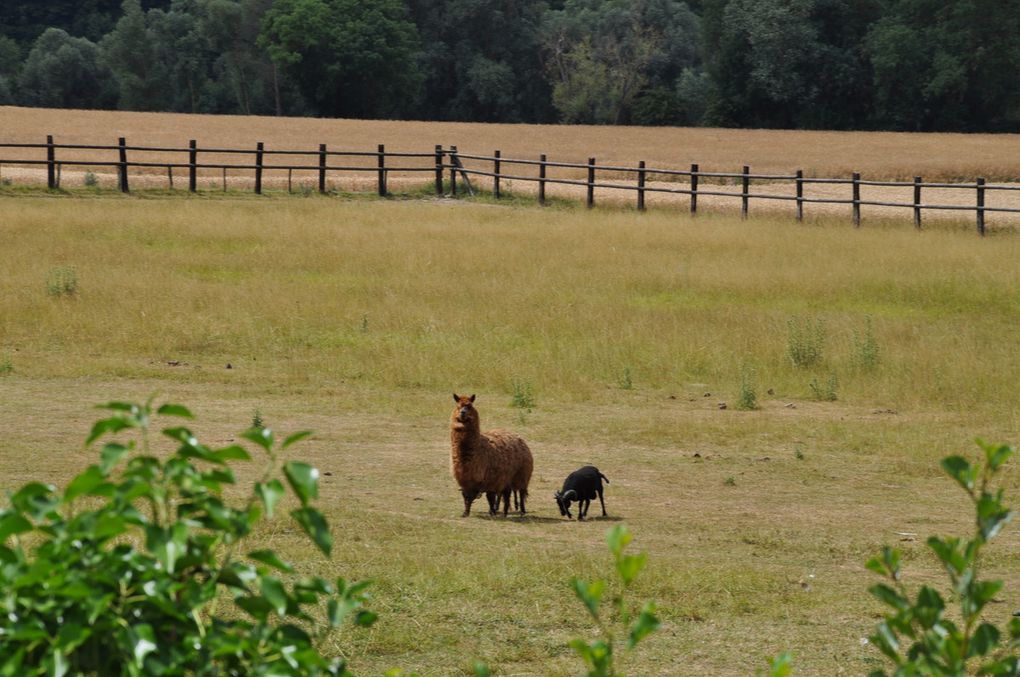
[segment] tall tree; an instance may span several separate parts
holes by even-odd
[[[419,49],[418,35],[414,25],[408,20],[406,8],[400,0],[277,0],[265,15],[260,40],[275,63],[292,76],[307,101],[320,115],[364,118],[397,117],[409,110],[418,97],[421,79],[414,62]]]
[[[932,0],[894,0],[886,14],[873,27],[865,42],[873,65],[878,126],[886,128],[916,130],[1020,131],[1020,5],[1019,0],[957,0],[949,3]]]
[[[703,20],[704,49],[708,72],[713,85],[708,114],[709,122],[726,126],[783,127],[851,127],[864,125],[870,107],[869,74],[861,43],[870,23],[880,10],[876,0],[706,0]]]
[[[114,102],[115,92],[113,76],[102,62],[98,47],[88,39],[72,37],[61,29],[49,28],[37,39],[27,58],[19,78],[18,89],[20,102],[26,105],[63,108],[108,108]]]
[[[550,122],[556,118],[551,102],[551,90],[545,76],[542,54],[541,25],[548,4],[543,0],[409,0],[411,15],[418,28],[422,44],[419,66],[424,78],[424,96],[418,109],[421,116],[431,119],[515,122]]]
[[[146,17],[139,0],[122,0],[123,15],[118,21],[114,30],[105,36],[100,43],[105,61],[117,78],[119,89],[118,107],[125,110],[154,111],[172,109],[171,96],[167,86],[167,77],[164,69],[157,58],[156,47],[157,39],[147,28]]]
[[[697,20],[684,3],[673,0],[567,0],[561,10],[550,12],[545,28],[548,72],[553,83],[553,101],[566,122],[618,124],[631,122],[635,99],[645,88],[662,87],[672,88],[683,71],[697,63]]]

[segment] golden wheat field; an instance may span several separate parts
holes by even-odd
[[[680,209],[588,209],[565,202],[494,201],[244,192],[19,191],[4,187],[0,200],[0,491],[34,480],[63,485],[99,453],[82,445],[100,402],[149,398],[186,404],[198,415],[193,430],[208,444],[228,444],[257,417],[282,435],[307,428],[316,433],[291,451],[323,471],[319,500],[337,542],[327,560],[283,516],[256,532],[251,548],[272,547],[297,564],[298,574],[370,580],[378,623],[369,630],[347,629],[322,643],[326,654],[347,656],[355,674],[375,675],[396,668],[425,675],[468,675],[480,659],[497,675],[567,676],[584,672],[568,641],[600,633],[569,586],[570,576],[613,579],[605,532],[626,523],[649,562],[626,595],[635,602],[656,601],[663,626],[618,664],[628,675],[754,675],[781,651],[792,651],[796,675],[858,675],[888,665],[868,639],[884,609],[866,590],[878,580],[863,564],[886,544],[903,549],[906,585],[946,588],[945,575],[924,542],[931,535],[969,535],[974,520],[967,498],[937,466],[950,453],[976,458],[975,438],[1016,444],[1020,430],[1020,267],[1020,238],[1008,228],[984,239],[963,228],[915,229],[883,216],[853,230],[842,217],[795,223],[786,215],[740,219],[721,211],[690,216]],[[536,152],[586,155],[585,134],[604,134],[601,153],[611,157],[612,131],[419,123],[225,119],[2,108],[3,137],[24,139],[60,122],[82,142],[154,132],[153,144],[191,139],[186,123],[203,124],[219,143],[303,143],[318,130],[329,145],[346,145],[334,124],[362,130],[362,144],[412,148],[430,127],[467,149],[461,129],[508,154],[515,139]],[[509,428],[527,439],[536,458],[528,517],[489,518],[479,506],[467,520],[450,468],[451,393],[476,394],[483,428]],[[981,575],[1006,583],[985,614],[1000,627],[1020,605],[1020,529],[1010,524],[988,549]],[[568,472],[590,462],[607,474],[606,516],[583,523],[561,519],[552,496]],[[949,177],[955,156],[938,147],[996,137],[893,137],[925,145]],[[1002,475],[1008,503],[1017,506],[1020,482],[1014,459]],[[262,472],[257,461],[240,469],[236,499]],[[810,365],[794,359],[808,348],[818,353]],[[717,130],[668,130],[675,134],[730,134]]]
[[[754,174],[791,176],[798,168],[808,177],[847,178],[856,170],[866,180],[910,181],[917,175],[930,182],[972,183],[978,176],[1013,187],[1020,174],[1020,135],[932,134],[571,126],[309,119],[92,111],[65,111],[0,106],[0,143],[42,143],[50,133],[58,144],[111,145],[124,136],[130,145],[184,149],[192,138],[203,148],[253,149],[260,140],[267,149],[315,151],[321,142],[330,149],[373,153],[381,143],[391,152],[431,154],[435,145],[458,146],[460,153],[489,156],[498,148],[507,159],[537,160],[543,152],[552,161],[583,164],[593,156],[600,165],[635,167],[640,159],[651,167],[685,170],[697,162],[701,172],[738,172],[747,164]],[[116,151],[60,150],[60,186],[82,187],[88,170],[99,187],[117,188],[114,167],[75,167],[74,160],[116,161]],[[332,160],[352,169],[328,173],[328,187],[333,190],[368,192],[376,190],[375,155]],[[850,218],[850,205],[824,202],[852,198],[849,185],[806,184],[804,197],[823,202],[805,205],[806,215]],[[400,167],[427,170],[434,165],[432,157],[398,159],[387,173],[390,190],[415,190],[433,180],[430,171],[400,171]],[[253,170],[231,169],[200,171],[199,190],[254,190]],[[710,190],[725,194],[700,196],[700,208],[731,214],[739,211],[739,180],[704,178]],[[686,179],[673,179],[651,176],[646,186],[660,192],[648,193],[647,206],[687,209],[689,196],[672,191],[687,189]],[[187,189],[186,169],[148,168],[132,169],[134,188]],[[265,188],[307,193],[317,185],[316,171],[266,170]],[[503,180],[504,193],[535,195],[536,167],[504,163],[502,171],[523,178]],[[974,189],[926,188],[922,199],[925,204],[974,207]],[[860,189],[863,201],[912,204],[912,187],[864,186]],[[44,168],[0,162],[0,177],[19,183],[45,184]],[[974,211],[926,209],[923,221],[974,224]],[[1020,185],[1017,190],[988,190],[985,202],[987,207],[1020,209]],[[751,199],[751,210],[759,214],[794,216],[793,201]],[[754,181],[752,194],[793,197],[796,189],[790,181]],[[866,205],[862,218],[912,220],[910,208]],[[634,191],[599,187],[594,193],[598,204],[633,205]],[[548,197],[584,201],[584,186],[550,184]],[[186,163],[186,153],[146,152],[133,154],[134,161]],[[201,153],[201,163],[252,164],[253,155]],[[267,164],[316,166],[315,156],[267,156]],[[599,182],[634,187],[635,174],[609,171],[601,174]],[[1017,213],[988,213],[989,228],[1020,224]],[[0,159],[44,159],[44,151],[7,148]],[[583,168],[550,168],[549,178],[583,179]],[[491,172],[491,161],[465,160],[467,168]],[[491,190],[491,179],[476,175],[475,184]]]

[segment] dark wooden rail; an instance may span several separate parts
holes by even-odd
[[[253,173],[255,193],[262,194],[265,171],[288,171],[288,191],[294,170],[317,174],[319,193],[327,193],[327,174],[348,172],[363,175],[375,172],[377,194],[387,196],[390,172],[427,172],[434,175],[435,193],[442,196],[447,185],[451,196],[458,196],[458,180],[473,195],[470,176],[491,178],[493,198],[501,199],[506,181],[536,182],[539,204],[547,203],[547,184],[585,187],[585,206],[594,208],[596,188],[635,192],[637,209],[644,210],[648,193],[669,193],[689,196],[690,214],[697,215],[699,195],[739,199],[741,217],[748,218],[751,200],[796,202],[796,220],[803,220],[805,203],[848,205],[854,227],[861,226],[861,206],[912,209],[914,227],[922,227],[922,210],[974,211],[977,231],[985,235],[987,213],[1020,213],[1020,208],[986,206],[986,193],[1020,190],[1020,186],[987,184],[982,177],[971,183],[924,182],[920,176],[910,181],[866,181],[856,172],[849,178],[810,178],[799,169],[793,174],[754,174],[747,165],[735,173],[701,171],[697,163],[688,170],[648,167],[643,160],[635,167],[598,164],[593,156],[585,163],[549,161],[544,153],[536,160],[505,157],[499,149],[488,155],[460,153],[455,145],[447,149],[437,144],[431,152],[392,152],[380,143],[375,151],[330,150],[322,143],[317,150],[271,150],[259,141],[250,149],[200,147],[194,139],[184,148],[128,145],[123,137],[114,145],[58,144],[48,135],[45,143],[0,143],[0,149],[40,151],[38,159],[0,157],[0,165],[45,166],[49,189],[58,189],[62,166],[109,167],[116,171],[120,191],[130,191],[130,169],[165,168],[172,189],[174,169],[187,171],[189,192],[197,192],[199,172],[221,170],[225,190],[227,169]],[[922,203],[924,188],[974,191],[974,205]],[[861,199],[861,186],[913,188],[913,199],[909,203]],[[851,186],[848,198],[804,197],[805,184],[835,184]],[[758,185],[777,182],[794,184],[793,195],[753,192],[752,182]],[[67,151],[109,154],[110,159],[80,159],[67,157]],[[211,156],[250,156],[250,162],[202,161]],[[180,162],[143,159],[154,154],[181,156]],[[564,170],[581,178],[551,177],[548,170]],[[739,192],[718,190],[719,182],[739,184]],[[676,186],[650,185],[649,181],[656,177]],[[374,164],[350,164],[352,158],[366,161],[375,158]],[[599,180],[610,173],[624,179]],[[444,172],[449,171],[449,182],[444,186]],[[521,173],[532,168],[536,173]]]

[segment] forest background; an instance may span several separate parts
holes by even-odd
[[[636,0],[64,0],[6,0],[0,4],[0,105],[207,113],[494,122],[661,125],[861,130],[1020,132],[1020,0]]]

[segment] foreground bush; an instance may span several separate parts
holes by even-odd
[[[251,428],[241,436],[266,456],[266,470],[243,505],[235,507],[224,502],[223,488],[236,482],[230,463],[252,459],[240,444],[214,449],[202,445],[186,426],[162,428],[161,435],[175,444],[177,451],[161,461],[150,449],[149,428],[153,415],[190,419],[193,415],[183,406],[166,404],[153,411],[152,406],[116,402],[102,405],[111,415],[95,424],[85,444],[129,430],[135,438],[130,442],[107,441],[99,452],[99,461],[73,479],[63,491],[37,482],[28,483],[10,497],[9,506],[0,511],[0,675],[128,674],[304,675],[347,674],[344,660],[323,658],[315,642],[350,617],[356,625],[369,626],[376,616],[364,608],[366,583],[279,576],[293,573],[293,567],[270,549],[244,549],[243,542],[263,516],[271,519],[288,486],[300,504],[288,514],[327,557],[333,542],[325,517],[309,504],[317,495],[318,470],[306,464],[282,459],[279,454],[309,433],[295,433],[278,445],[270,429]]]
[[[881,555],[868,561],[867,567],[888,580],[870,588],[870,592],[890,609],[870,639],[895,666],[894,675],[962,676],[967,674],[1020,676],[1020,619],[1014,617],[1004,632],[994,624],[981,618],[985,607],[1002,589],[1003,581],[983,580],[979,577],[982,550],[1015,515],[1003,502],[1003,490],[993,486],[995,478],[1014,451],[1010,446],[979,443],[984,453],[983,463],[972,464],[961,456],[949,456],[942,461],[942,467],[967,493],[975,509],[975,532],[971,539],[930,537],[927,543],[947,573],[951,589],[949,599],[959,607],[951,620],[946,599],[931,586],[922,586],[913,598],[902,581],[901,552],[887,546]],[[881,669],[870,674],[877,677],[889,674]]]

